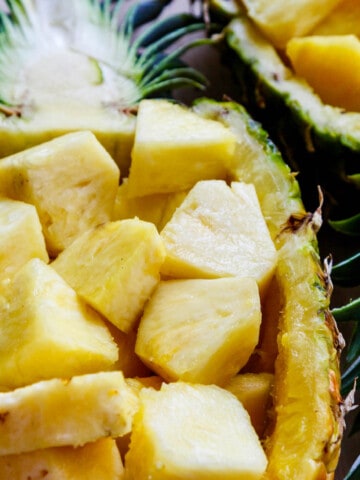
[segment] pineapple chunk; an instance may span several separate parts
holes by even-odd
[[[162,273],[171,277],[205,277],[238,276],[255,278],[258,282],[261,292],[265,289],[273,275],[277,256],[275,247],[271,238],[259,205],[254,186],[240,182],[233,182],[229,188],[224,181],[217,180],[199,182],[193,188],[162,231],[161,235],[166,249],[166,258],[162,268]]]
[[[128,219],[115,222],[110,222],[85,232],[57,257],[52,266],[77,292],[84,299],[119,329],[128,333],[134,326],[146,302],[160,279],[160,268],[164,260],[165,254],[163,245],[156,228],[153,224],[136,219]]]
[[[5,282],[23,265],[32,258],[38,258],[47,263],[49,259],[38,215],[34,206],[21,202],[1,197],[0,202],[0,281]]]
[[[236,396],[248,412],[252,423],[259,437],[263,436],[267,421],[267,416],[271,398],[270,396],[274,378],[274,374],[264,373],[247,373],[243,374],[239,374],[232,378],[225,388]]]
[[[128,183],[130,197],[187,190],[193,186],[198,180],[216,178],[226,178],[229,166],[232,162],[236,144],[235,137],[232,132],[217,121],[202,118],[190,110],[166,100],[143,100],[139,106],[131,165]]]
[[[187,195],[187,192],[176,192],[168,194],[156,194],[140,197],[130,198],[128,194],[128,182],[125,178],[123,182],[119,187],[114,206],[112,220],[119,220],[129,218],[137,217],[142,220],[154,223],[159,231],[160,231],[170,218],[175,210],[181,203]]]
[[[276,47],[284,48],[288,40],[294,37],[299,37],[305,35],[310,31],[336,7],[344,0],[292,0],[290,8],[284,8],[284,4],[283,0],[274,0],[270,2],[267,0],[242,0],[249,16]]]
[[[133,389],[126,382],[121,372],[102,372],[72,377],[71,379],[54,379],[46,380],[8,392],[0,393],[0,455],[9,455],[23,453],[45,448],[61,446],[80,446],[107,436],[114,437],[125,435],[131,431],[133,418],[139,406],[139,400]]]
[[[16,274],[5,295],[6,301],[2,302],[0,318],[0,385],[12,388],[57,376],[71,376],[110,368],[118,358],[117,347],[100,316],[80,300],[73,289],[48,265],[36,258],[27,262]]]
[[[119,169],[113,160],[91,132],[85,131],[67,134],[45,143],[2,159],[0,163],[0,193],[8,197],[26,202],[35,205],[38,212],[50,256],[55,256],[67,246],[81,233],[90,228],[106,221],[110,220],[119,182]]]
[[[0,456],[0,480],[29,480],[33,479],[58,480],[82,480],[85,478],[88,480],[122,480],[124,472],[122,461],[115,440],[110,438],[104,438],[77,448],[71,447],[60,447],[44,449],[16,455],[10,455]]]
[[[223,385],[245,365],[258,342],[261,319],[260,299],[257,283],[253,278],[229,278],[185,280],[171,280],[161,282],[148,303],[140,322],[135,351],[150,368],[169,381],[181,380],[196,383],[216,384]]]
[[[179,382],[162,386],[160,391],[145,388],[140,393],[140,409],[135,416],[130,449],[125,458],[125,479],[130,480],[169,480],[189,478],[200,480],[256,480],[261,478],[265,470],[267,462],[264,452],[246,411],[238,400],[230,393],[216,386],[189,384]]]
[[[352,111],[360,112],[360,79],[358,73],[360,69],[360,39],[354,35],[335,35],[333,36],[313,36],[292,39],[288,44],[286,50],[296,74],[304,78],[325,103]]]

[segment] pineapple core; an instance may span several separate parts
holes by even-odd
[[[273,275],[277,258],[277,253],[261,211],[254,186],[240,182],[232,182],[231,187],[221,180],[200,181],[191,189],[188,195],[161,232],[166,250],[166,258],[161,270],[165,276],[181,278],[207,278],[232,276],[251,277],[257,280],[261,293],[266,289]]]
[[[233,278],[205,279],[170,280],[161,282],[148,303],[139,325],[136,347],[136,352],[146,364],[168,381],[182,380],[197,383],[222,385],[238,372],[246,363],[258,342],[261,319],[260,300],[257,283],[253,278]]]
[[[186,190],[192,187],[199,179],[226,178],[230,164],[232,164],[236,142],[234,134],[219,122],[203,118],[188,109],[164,100],[143,100],[139,105],[128,187],[128,196],[133,197]]]
[[[235,396],[219,387],[212,385],[189,384],[181,382],[162,385],[160,392],[150,388],[143,388],[140,393],[140,408],[134,419],[132,438],[129,451],[125,458],[126,480],[169,480],[191,478],[199,480],[259,480],[266,469],[267,460],[259,440],[251,424],[249,416],[244,408]]]

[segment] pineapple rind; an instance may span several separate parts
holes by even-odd
[[[81,446],[107,436],[116,438],[131,432],[133,417],[138,408],[138,397],[130,386],[126,383],[122,372],[100,372],[98,373],[76,376],[69,379],[54,379],[46,380],[8,392],[0,393],[0,455],[7,455],[33,451],[39,449],[66,445]]]

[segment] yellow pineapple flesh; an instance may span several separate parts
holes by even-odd
[[[199,181],[190,191],[188,195],[161,232],[166,250],[166,258],[161,270],[163,274],[173,277],[205,278],[231,276],[253,277],[257,280],[261,292],[265,291],[272,277],[276,262],[276,250],[263,217],[253,185],[240,182],[233,182],[230,187],[223,181],[219,180]]]
[[[122,461],[115,440],[110,438],[103,438],[94,442],[86,444],[81,447],[58,447],[43,449],[21,454],[0,456],[0,480],[25,480],[45,478],[47,480],[82,480],[85,478],[88,480],[122,480],[124,472]]]
[[[26,203],[5,198],[0,198],[0,282],[7,283],[17,270],[32,258],[38,258],[47,263],[49,259],[39,218],[34,206]]]
[[[53,379],[41,381],[12,391],[0,393],[0,455],[10,455],[34,451],[39,449],[62,446],[81,446],[108,436],[116,438],[131,432],[133,417],[138,408],[138,397],[132,388],[128,386],[121,372],[100,372],[91,374],[76,376],[69,379]]]
[[[0,193],[5,196],[35,205],[42,225],[48,251],[51,257],[55,256],[67,246],[81,233],[88,229],[104,222],[110,220],[117,191],[120,173],[117,165],[91,132],[85,131],[68,134],[37,146],[2,159],[0,163]]]
[[[259,437],[262,438],[269,420],[268,416],[271,409],[271,399],[272,387],[274,380],[274,375],[269,373],[240,373],[232,378],[224,388],[234,394],[246,409],[250,416],[252,424]]]
[[[73,287],[76,292],[96,310],[122,331],[127,332],[134,328],[136,322],[146,302],[160,279],[160,268],[164,260],[165,253],[162,241],[154,225],[135,218],[106,223],[94,229],[89,230],[79,237],[52,262],[53,268]]]
[[[128,192],[130,197],[187,190],[193,186],[198,180],[217,178],[226,178],[229,166],[233,158],[235,147],[235,136],[218,122],[199,117],[190,110],[164,100],[153,101],[144,99],[139,105],[130,172],[128,182]]]
[[[164,281],[160,283],[148,303],[141,319],[138,331],[135,351],[150,368],[169,381],[181,380],[196,383],[223,385],[244,366],[258,342],[261,319],[260,297],[256,280],[249,278],[220,278],[218,279],[193,279]]]
[[[249,16],[276,47],[285,48],[287,41],[291,38],[305,35],[311,30],[339,4],[342,0],[296,0],[291,3],[291,8],[284,8],[284,3],[280,0],[269,2],[266,0],[236,0],[243,4]]]
[[[0,329],[0,385],[4,387],[16,387],[32,383],[39,380],[60,376],[67,377],[111,368],[118,358],[117,347],[101,317],[81,300],[70,286],[48,265],[36,258],[27,262],[17,273],[5,294],[6,299],[1,306]]]
[[[181,381],[162,386],[160,391],[148,388],[142,389],[140,393],[140,408],[135,416],[130,448],[125,458],[125,480],[144,480],[150,478],[154,480],[180,480],[184,478],[195,478],[199,480],[260,480],[266,468],[267,460],[259,440],[251,424],[249,416],[235,396],[219,387],[212,385],[187,384]]]
[[[297,75],[304,78],[325,103],[354,112],[360,112],[360,81],[358,73],[360,66],[360,41],[356,35],[331,35],[323,36],[315,35],[290,40],[287,45],[286,52]]]

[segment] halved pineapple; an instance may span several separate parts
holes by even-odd
[[[252,277],[256,279],[262,292],[265,291],[273,274],[276,263],[276,251],[260,208],[255,189],[253,185],[240,182],[233,182],[230,188],[224,181],[218,180],[199,181],[190,191],[188,195],[161,232],[161,237],[164,243],[166,251],[166,258],[161,270],[164,275],[181,278],[206,278],[226,276],[233,276]]]
[[[245,365],[258,342],[261,319],[260,297],[256,281],[251,278],[220,278],[210,279],[170,280],[161,282],[147,304],[139,326],[136,344],[136,352],[146,364],[165,379],[171,381],[181,380],[195,383],[223,385]]]
[[[61,446],[81,446],[105,437],[116,437],[124,435],[131,431],[133,417],[138,408],[139,401],[134,389],[128,386],[121,372],[101,372],[92,374],[76,376],[69,379],[54,379],[46,380],[8,392],[0,392],[0,455],[10,455],[33,451],[45,448]]]
[[[47,246],[50,256],[55,256],[73,241],[80,234],[88,229],[106,221],[110,220],[118,186],[120,173],[117,165],[90,131],[73,133],[62,136],[51,141],[2,159],[0,163],[0,193],[5,196],[32,204],[36,207],[42,226]]]
[[[77,293],[112,323],[122,331],[127,332],[134,328],[137,320],[146,302],[160,279],[160,269],[165,257],[164,247],[156,228],[153,224],[135,218],[106,223],[84,233],[79,237],[52,262],[52,266],[74,289]]]
[[[88,480],[122,480],[124,472],[122,461],[115,440],[110,438],[103,438],[92,443],[88,443],[81,447],[59,447],[37,450],[33,452],[11,455],[0,456],[0,480],[21,480],[40,479],[44,478],[47,480],[82,480],[85,478]]]
[[[16,274],[13,281],[4,293],[6,301],[1,303],[0,328],[0,386],[12,388],[59,376],[64,377],[110,369],[115,363],[118,357],[117,347],[101,317],[80,299],[72,288],[48,265],[36,258],[27,262]]]
[[[217,122],[199,117],[190,110],[165,100],[143,100],[139,105],[130,172],[128,182],[128,196],[133,197],[142,196],[157,193],[167,193],[188,190],[199,180],[219,178],[225,180],[229,167],[232,162],[235,148],[235,137],[230,131]]]
[[[45,242],[39,218],[34,206],[22,202],[0,197],[0,281],[6,283],[20,267],[32,258],[38,258],[47,263],[49,259],[48,253],[46,249]],[[26,237],[26,242],[22,241]]]
[[[160,392],[153,389],[142,389],[140,393],[140,409],[135,416],[130,448],[125,458],[125,479],[130,480],[143,480],[151,478],[155,480],[167,480],[187,478],[195,478],[199,480],[256,480],[260,480],[266,468],[267,460],[259,440],[251,424],[249,416],[238,400],[230,393],[216,386],[191,384],[178,382],[162,386]]]

